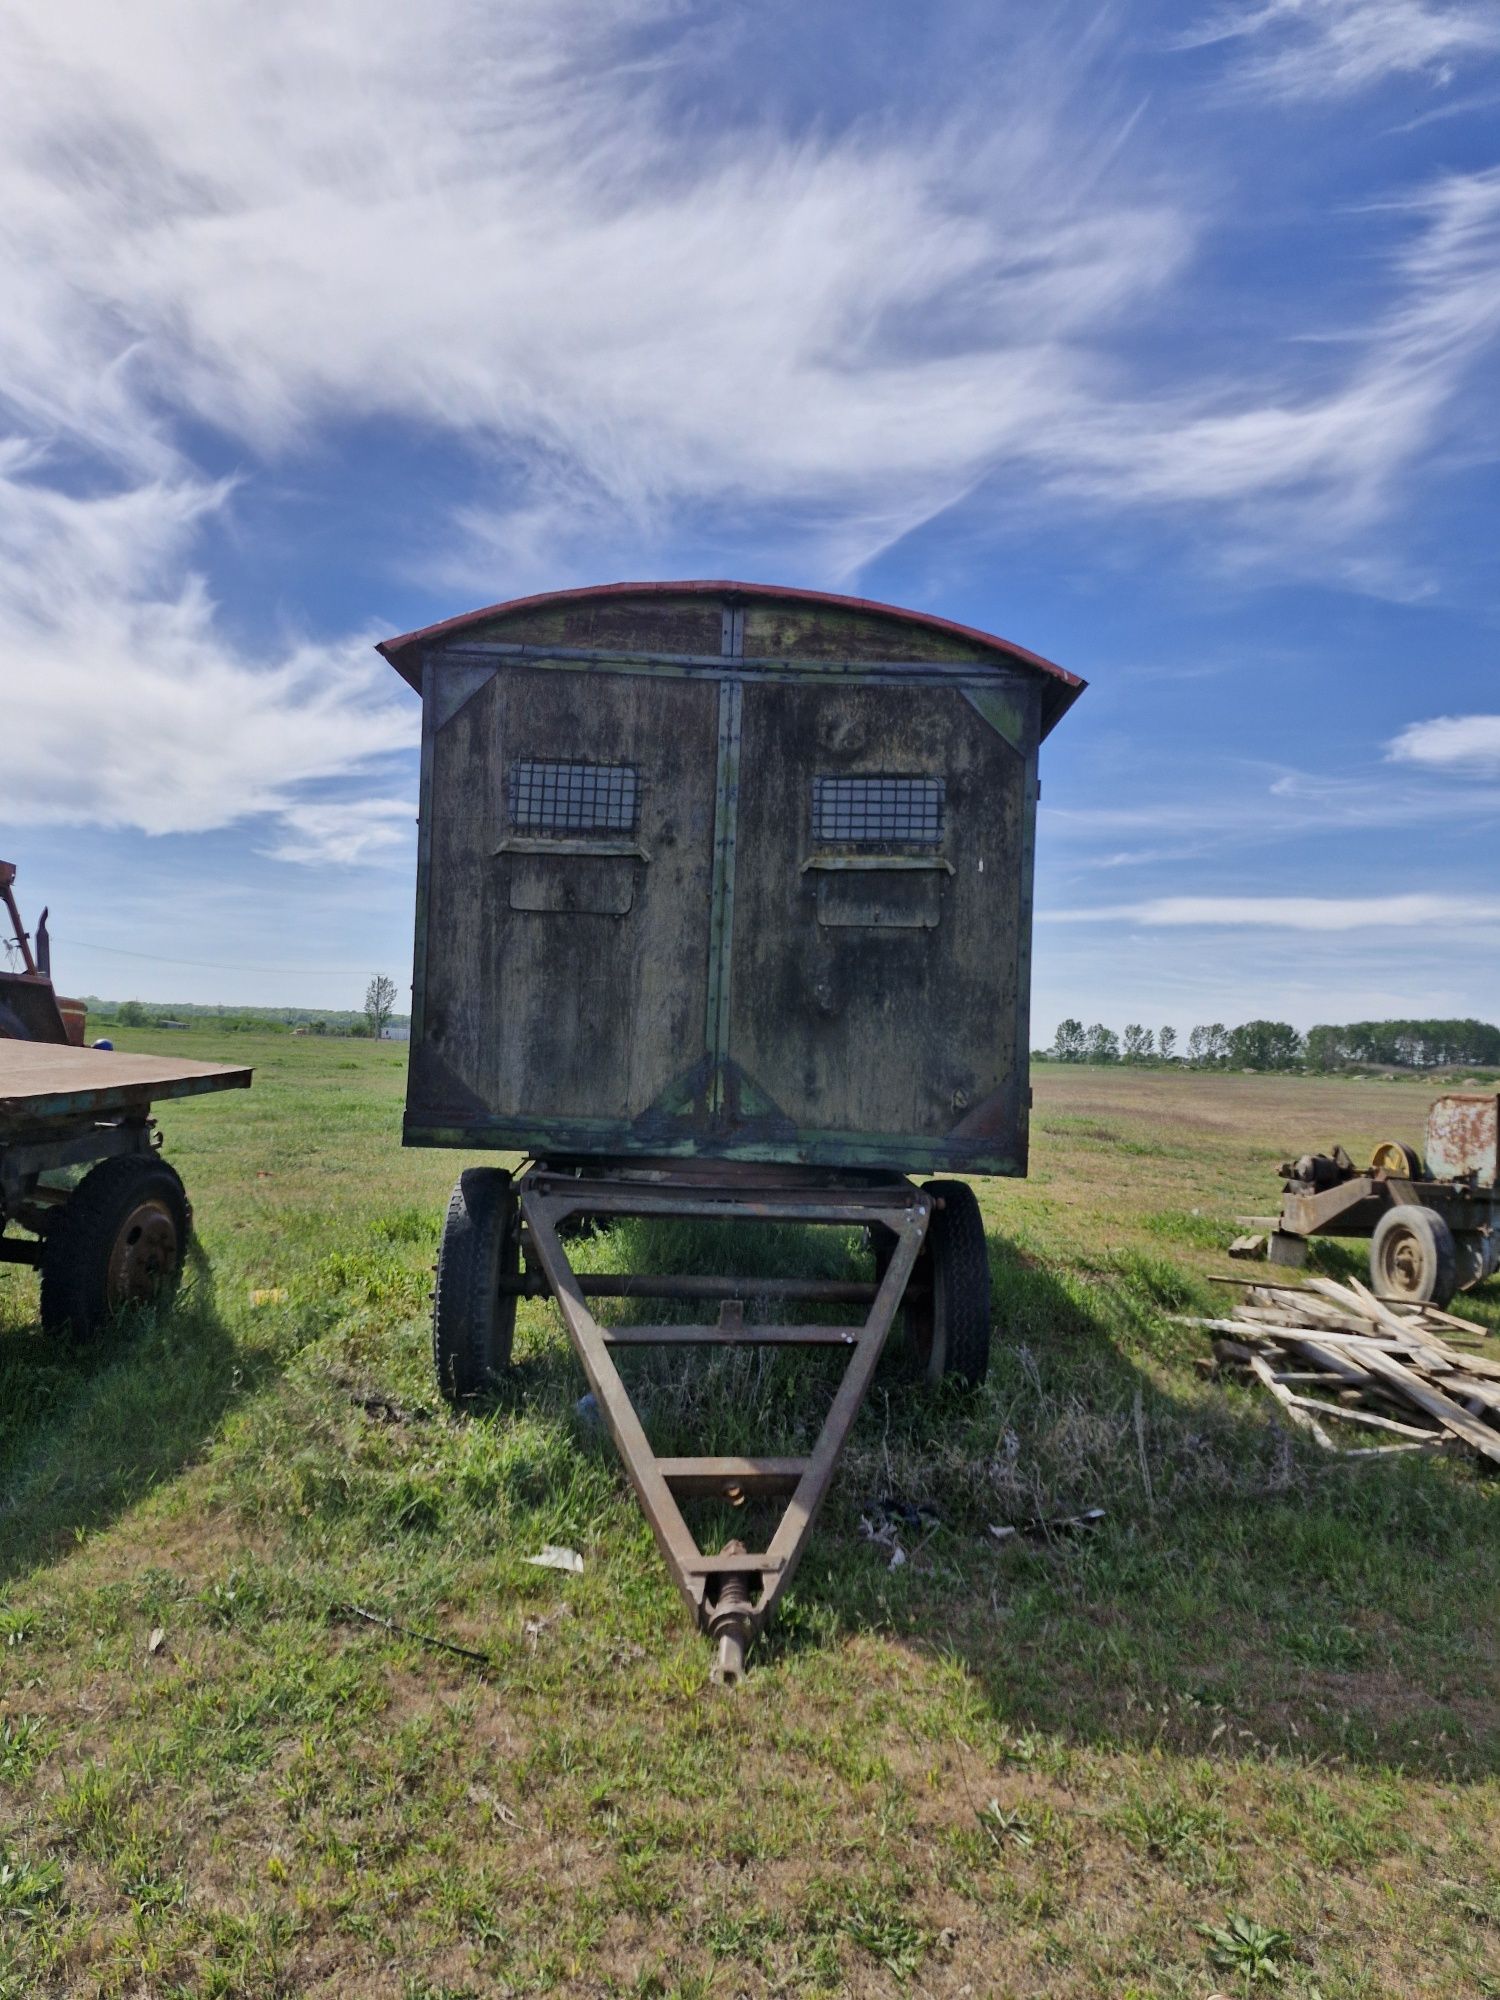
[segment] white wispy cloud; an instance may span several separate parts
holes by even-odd
[[[1230,42],[1246,44],[1237,80],[1267,93],[1292,100],[1349,96],[1395,76],[1419,76],[1439,86],[1450,83],[1465,58],[1482,58],[1500,51],[1500,18],[1491,4],[1457,5],[1435,0],[1266,0],[1266,4],[1222,8],[1177,41],[1180,48]]]
[[[1428,767],[1486,774],[1500,772],[1500,714],[1473,714],[1432,718],[1406,727],[1388,746],[1389,759]]]
[[[7,817],[30,825],[65,822],[137,828],[152,834],[199,832],[260,815],[289,815],[288,825],[305,840],[317,829],[317,810],[306,798],[308,786],[373,768],[415,742],[415,705],[394,688],[365,641],[332,647],[293,643],[269,658],[244,655],[225,639],[207,591],[183,561],[201,519],[223,501],[223,489],[180,479],[95,498],[75,497],[45,485],[16,452],[0,460],[0,661],[3,665],[4,801]]]
[[[1041,920],[1053,923],[1130,923],[1148,927],[1183,928],[1258,928],[1315,932],[1458,928],[1500,920],[1500,899],[1436,893],[1416,893],[1362,897],[1232,896],[1174,896],[1084,908],[1040,911]]]
[[[1413,468],[1453,421],[1464,391],[1500,340],[1500,170],[1445,176],[1399,205],[1415,230],[1394,257],[1392,298],[1369,332],[1344,341],[1351,359],[1343,379],[1309,390],[1287,372],[1278,388],[1259,382],[1155,404],[1120,402],[1110,414],[1098,413],[1073,437],[1074,465],[1056,465],[1054,477],[1110,501],[1165,505],[1192,502],[1218,509],[1242,523],[1247,549],[1272,549],[1285,566],[1326,564],[1332,551],[1354,556],[1341,567],[1344,581],[1379,585],[1378,571],[1361,578],[1359,536],[1390,511]]]
[[[1039,809],[1048,839],[1082,846],[1129,836],[1169,837],[1174,845],[1102,850],[1090,865],[1115,866],[1202,853],[1223,843],[1247,851],[1258,846],[1375,828],[1412,828],[1451,825],[1455,806],[1451,786],[1415,773],[1398,777],[1381,764],[1355,774],[1269,766],[1225,759],[1203,771],[1199,784],[1185,784],[1176,773],[1163,780],[1160,796],[1138,796],[1150,788],[1143,773],[1137,780],[1137,795],[1104,804],[1060,806],[1045,802]],[[1453,746],[1471,751],[1475,776],[1484,776],[1483,726],[1493,718],[1452,718]],[[1500,786],[1477,785],[1465,795],[1464,809],[1473,821],[1481,814],[1500,818]],[[1387,755],[1427,729],[1445,731],[1448,723],[1418,724],[1398,738]],[[1436,756],[1413,756],[1401,750],[1409,762],[1437,764]],[[1450,747],[1440,734],[1437,748]]]
[[[323,808],[318,787],[366,772],[374,794],[336,833],[289,821],[269,852],[378,853],[393,781],[371,764],[406,740],[412,720],[350,647],[282,646],[264,663],[230,641],[195,570],[203,524],[234,501],[192,461],[187,440],[207,434],[250,482],[357,424],[377,455],[383,426],[450,443],[475,473],[460,509],[415,512],[401,560],[476,588],[524,588],[652,555],[690,518],[703,537],[819,582],[849,579],[880,550],[976,491],[1025,488],[1028,507],[1165,510],[1286,565],[1358,557],[1359,536],[1394,505],[1454,414],[1500,327],[1500,174],[1453,175],[1412,200],[1382,311],[1332,359],[1295,342],[1210,381],[1187,370],[1170,394],[1148,392],[1128,361],[1141,327],[1181,311],[1208,216],[1194,177],[1170,172],[1112,87],[1105,36],[1073,37],[1017,8],[1008,66],[922,116],[818,129],[683,114],[667,87],[683,68],[713,77],[698,15],[673,0],[435,0],[419,14],[393,0],[269,1],[163,0],[145,12],[66,0],[8,17],[0,60],[0,406],[14,438],[1,468],[9,559],[0,565],[0,673],[24,686],[6,721],[26,750],[25,809],[162,830]]]
[[[1005,116],[964,103],[904,135],[874,127],[814,139],[765,125],[721,130],[668,117],[650,73],[616,66],[630,29],[676,10],[663,4],[525,0],[488,15],[465,0],[440,0],[420,17],[393,3],[312,11],[271,0],[251,16],[221,0],[165,0],[139,37],[105,8],[84,36],[74,9],[36,15],[4,109],[9,203],[29,276],[8,367],[34,417],[149,451],[158,446],[161,401],[269,452],[287,450],[312,427],[343,417],[411,420],[501,452],[524,497],[494,504],[507,536],[588,514],[626,516],[640,532],[684,500],[763,510],[788,500],[867,524],[853,561],[940,506],[1075,405],[1088,343],[1167,282],[1191,246],[1192,222],[1179,203],[1137,194],[1075,103],[1078,76],[1038,77],[1020,27]]]
[[[346,800],[332,799],[288,806],[279,813],[280,836],[265,850],[272,858],[314,865],[326,862],[350,863],[393,850],[405,851],[414,844],[416,801],[397,798],[358,798]]]

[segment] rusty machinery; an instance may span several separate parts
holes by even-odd
[[[1425,1157],[1404,1142],[1386,1142],[1375,1148],[1368,1167],[1359,1168],[1341,1147],[1282,1163],[1283,1201],[1268,1247],[1272,1262],[1296,1266],[1306,1258],[1308,1238],[1317,1235],[1369,1238],[1371,1286],[1381,1296],[1445,1306],[1456,1291],[1471,1289],[1500,1268],[1500,1096],[1453,1093],[1435,1099],[1426,1119]]]

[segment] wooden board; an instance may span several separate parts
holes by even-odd
[[[32,1125],[47,1118],[111,1113],[144,1106],[154,1099],[177,1097],[251,1085],[252,1069],[163,1057],[0,1038],[0,1128]]]

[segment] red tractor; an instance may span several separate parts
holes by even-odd
[[[13,936],[3,942],[19,954],[20,970],[8,965],[0,971],[0,1038],[83,1045],[87,1010],[82,1002],[57,996],[51,979],[47,911],[44,907],[35,935],[35,953],[12,892],[17,872],[14,864],[0,860],[0,897],[13,929]]]

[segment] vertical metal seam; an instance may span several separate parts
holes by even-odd
[[[1035,849],[1039,790],[1039,743],[1033,739],[1027,752],[1023,785],[1021,843],[1019,862],[1019,895],[1015,1008],[1017,1077],[1025,1080],[1016,1097],[1016,1137],[1023,1167],[1029,1155],[1030,1066]]]
[[[723,867],[720,936],[719,940],[720,974],[713,1054],[720,1098],[723,1093],[722,1067],[728,1056],[732,970],[734,900],[743,686],[738,679],[723,682],[727,738],[725,755]]]
[[[415,923],[410,1044],[413,1052],[425,1039],[425,1011],[431,883],[432,815],[436,721],[434,706],[436,671],[431,653],[423,657],[422,730],[419,772],[419,793]]]
[[[734,854],[738,799],[741,693],[739,681],[726,678],[720,683],[713,867],[710,910],[709,969],[705,1039],[710,1066],[709,1113],[721,1111],[724,1099],[722,1065],[727,1052],[732,935]]]
[[[709,962],[705,1041],[709,1064],[708,1109],[711,1117],[722,1111],[725,1099],[723,1067],[728,1050],[735,848],[737,817],[742,688],[738,678],[720,680],[712,879],[711,884]],[[725,604],[721,622],[721,648],[726,659],[743,658],[744,610]]]

